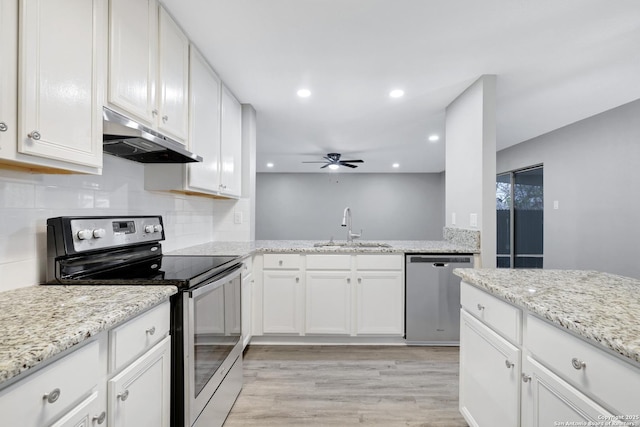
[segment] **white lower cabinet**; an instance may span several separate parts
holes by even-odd
[[[401,271],[365,271],[367,272],[357,271],[356,296],[357,327],[355,332],[359,335],[367,334],[386,335],[402,335],[404,331],[404,286],[403,275]]]
[[[460,348],[460,411],[470,425],[475,427],[510,426],[536,427],[565,425],[640,426],[640,405],[636,394],[628,391],[640,389],[640,368],[613,355],[551,323],[516,307],[464,282],[461,284],[462,298]]]
[[[463,310],[461,314],[460,353],[460,392],[459,401],[460,411],[471,426],[489,427],[494,426],[518,426],[520,411],[520,350]]]
[[[577,425],[613,425],[621,425],[610,412],[600,406],[563,380],[530,357],[527,357],[523,364],[523,374],[528,383],[523,383],[522,398],[522,427],[537,427],[552,426],[559,422],[573,422]]]
[[[354,336],[389,338],[401,338],[404,333],[404,272],[403,254],[295,254],[258,254],[254,275],[261,281],[255,287],[254,316],[254,335],[269,334],[289,334],[315,336]]]
[[[139,358],[120,373],[108,381],[108,408],[107,415],[110,427],[170,427],[170,337],[167,336],[152,349]]]
[[[310,334],[330,334],[347,335],[351,333],[352,298],[351,271],[307,271],[305,279],[306,290],[305,301],[305,333]]]
[[[61,358],[27,375],[22,379],[0,391],[0,425],[27,427],[96,427],[100,426],[119,427],[170,427],[170,369],[169,302],[167,301],[128,321],[108,331],[102,332]]]
[[[298,334],[302,332],[300,316],[302,290],[301,275],[300,271],[264,271],[263,276],[263,333]]]

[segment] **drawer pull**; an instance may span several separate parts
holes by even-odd
[[[280,259],[278,263],[280,267],[281,266],[283,265],[283,261],[281,260]]]
[[[146,333],[150,335],[154,335],[156,330],[155,326],[152,327],[146,330]]]
[[[0,122],[0,132],[6,132],[8,130],[8,126],[4,122]]]
[[[104,410],[102,413],[93,417],[92,420],[93,422],[97,422],[99,424],[103,424],[106,418],[106,413]]]
[[[486,307],[478,303],[477,305],[477,309],[480,311],[484,310],[485,308]]]
[[[522,373],[521,376],[523,382],[526,383],[532,380],[531,376],[527,375],[524,373]]]
[[[41,138],[41,134],[36,130],[33,131],[27,135],[30,139],[36,140],[40,140]]]
[[[59,398],[61,393],[61,391],[59,388],[55,388],[55,389],[48,393],[43,395],[43,399],[44,399],[49,403],[53,404],[52,403],[56,402]]]
[[[577,370],[579,370],[585,368],[586,368],[586,363],[576,358],[573,358],[571,362],[573,367]]]
[[[127,400],[129,395],[129,390],[125,390],[125,391],[117,395],[117,399],[118,398],[123,402]]]
[[[514,365],[515,364],[509,361],[510,360],[505,360],[505,366],[508,368],[512,368]]]
[[[299,283],[300,279],[301,278],[297,277],[295,279],[296,283]]]

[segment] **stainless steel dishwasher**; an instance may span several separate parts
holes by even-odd
[[[451,272],[455,268],[473,268],[473,255],[467,254],[406,254],[405,323],[405,337],[407,345],[459,345],[460,313],[460,279]]]

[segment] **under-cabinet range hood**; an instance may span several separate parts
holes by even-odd
[[[178,163],[201,162],[201,157],[186,150],[184,145],[120,114],[104,106],[103,111],[103,150],[108,154],[143,163]]]

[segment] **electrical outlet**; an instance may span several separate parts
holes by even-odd
[[[559,201],[555,200],[553,203],[553,209],[555,210],[559,209]]]
[[[242,224],[243,220],[243,217],[242,212],[234,212],[234,223],[237,224]]]
[[[470,216],[469,222],[471,227],[477,227],[478,223],[477,213],[471,213]]]
[[[456,225],[456,214],[454,211],[451,215],[451,225]]]

